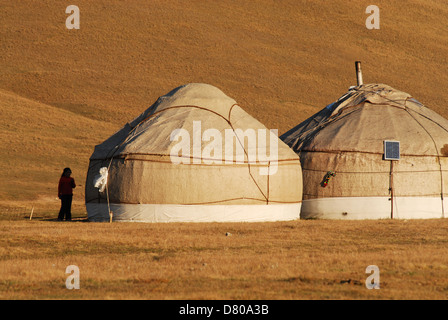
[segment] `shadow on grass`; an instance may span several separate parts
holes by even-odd
[[[63,223],[63,222],[67,223],[78,222],[91,222],[87,219],[89,218],[74,218],[70,220],[60,220],[57,218],[43,218],[39,219],[36,219],[36,220],[48,222],[59,222]]]

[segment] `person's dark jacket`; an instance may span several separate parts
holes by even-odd
[[[62,176],[59,181],[58,190],[58,195],[59,199],[62,195],[73,195],[73,188],[77,187],[76,186],[74,179],[75,178]]]

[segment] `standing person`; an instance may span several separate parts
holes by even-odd
[[[58,217],[58,220],[61,221],[65,218],[66,221],[71,221],[71,208],[73,196],[73,190],[76,186],[74,178],[70,177],[72,172],[70,168],[64,168],[63,172],[59,181],[58,190],[58,196],[61,201],[61,206]]]

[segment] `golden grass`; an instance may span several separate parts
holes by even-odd
[[[47,220],[29,221],[28,220],[0,221],[0,299],[273,299],[446,299],[448,292],[448,220],[434,220],[326,221],[308,220],[268,223],[200,223],[196,224],[94,223],[84,222],[80,219],[76,222],[55,222]],[[74,264],[80,268],[80,290],[68,290],[65,286],[65,267]],[[377,265],[380,270],[380,290],[367,290],[365,268],[370,265]]]
[[[347,1],[261,0],[256,2],[227,0],[217,2],[173,0],[165,1],[77,1],[81,14],[81,29],[69,30],[65,28],[66,2],[49,0],[38,1],[26,0],[1,4],[0,14],[0,70],[0,133],[2,141],[0,172],[0,201],[37,200],[54,196],[54,186],[64,166],[72,167],[74,176],[83,186],[89,158],[95,146],[146,109],[159,97],[177,86],[191,82],[205,82],[219,87],[262,123],[282,134],[339,97],[355,82],[354,60],[363,61],[364,81],[385,83],[409,93],[444,116],[448,116],[448,92],[442,84],[448,82],[446,67],[448,34],[439,31],[448,29],[448,5],[435,1],[412,0],[404,10],[401,4],[380,0],[375,3],[381,10],[380,30],[368,30],[365,26],[367,1]]]
[[[78,184],[75,194],[74,211],[77,218],[84,218],[83,189],[89,158],[95,146],[147,108],[160,96],[180,85],[192,82],[204,82],[217,86],[260,121],[281,134],[338,98],[355,82],[354,61],[361,60],[365,83],[385,83],[410,94],[443,116],[448,117],[447,63],[448,4],[435,0],[411,0],[404,4],[383,0],[375,1],[381,11],[381,30],[367,30],[365,9],[371,1],[239,0],[205,1],[201,0],[99,1],[77,0],[81,15],[81,30],[65,29],[66,1],[25,0],[0,3],[0,158],[0,226],[1,230],[0,281],[0,298],[9,299],[133,298],[166,299],[174,298],[365,299],[447,298],[446,220],[352,222],[302,221],[260,224],[126,224],[56,223],[48,219],[56,216],[60,204],[56,197],[57,183],[62,169],[69,165]],[[65,266],[76,263],[81,269],[81,291],[65,290]],[[364,286],[366,265],[377,264],[381,271],[381,290],[367,290]],[[26,219],[34,206],[35,220]]]

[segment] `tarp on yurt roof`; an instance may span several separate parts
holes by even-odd
[[[435,148],[433,139],[442,147],[446,143],[448,120],[426,107],[410,95],[383,84],[370,84],[354,88],[340,98],[297,126],[282,135],[281,139],[295,150],[306,151],[351,151],[366,152],[382,154],[383,148],[382,144],[371,143],[372,139],[376,142],[400,137],[401,146],[405,153],[411,155],[431,155],[436,156],[441,154],[441,148]]]
[[[198,130],[199,126],[194,127],[195,122],[200,122],[201,131],[209,129],[218,130],[225,139],[225,130],[239,129],[243,131],[249,130],[261,130],[266,131],[266,145],[259,143],[256,148],[269,149],[270,141],[267,128],[241,108],[234,99],[229,97],[216,87],[206,84],[194,84],[178,87],[156,101],[152,106],[105,141],[96,147],[90,159],[106,159],[114,155],[114,157],[134,154],[164,156],[170,156],[171,147],[178,142],[170,139],[172,132],[177,129],[184,129],[190,133],[193,140],[194,129]],[[278,160],[298,159],[293,151],[281,142],[278,146]],[[240,148],[233,147],[234,159],[240,159],[243,155],[247,161],[247,156],[252,153],[247,149],[253,146],[249,144],[242,153]],[[220,160],[225,160],[225,152],[221,155],[217,155],[211,159]],[[194,156],[194,145],[190,142],[190,156]],[[206,146],[207,142],[202,142],[202,149]]]

